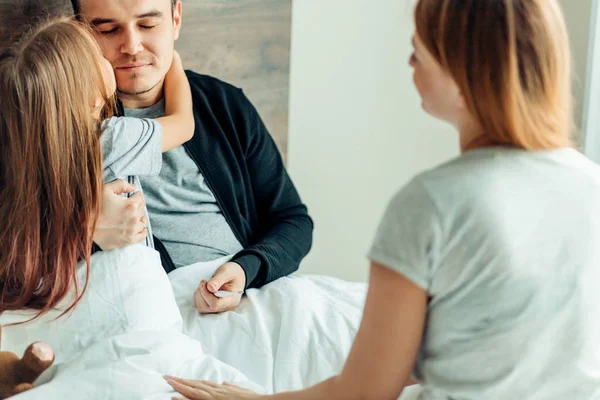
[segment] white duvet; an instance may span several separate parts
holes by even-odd
[[[168,276],[163,272],[157,252],[142,246],[132,246],[127,248],[93,255],[88,289],[75,310],[66,317],[55,319],[60,313],[59,309],[39,320],[18,326],[4,327],[2,349],[22,353],[29,343],[39,340],[49,343],[56,351],[55,365],[36,382],[36,388],[14,398],[19,400],[36,399],[171,399],[173,391],[161,377],[167,374],[188,378],[230,382],[264,393],[269,393],[305,387],[338,373],[349,351],[361,318],[366,286],[325,277],[295,276],[280,279],[259,290],[249,290],[236,311],[217,315],[199,315],[192,305],[192,295],[201,279],[207,279],[226,259],[196,264],[176,270]],[[26,320],[32,313],[5,313],[0,318],[1,325]]]

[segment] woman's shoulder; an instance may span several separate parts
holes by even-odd
[[[537,190],[549,186],[562,185],[567,190],[572,186],[574,191],[585,181],[585,187],[596,187],[600,190],[600,167],[575,149],[567,148],[538,151],[529,151],[520,149],[503,147],[495,147],[469,151],[420,174],[413,179],[412,188],[418,187],[441,209],[455,208],[457,206],[472,206],[481,201],[488,201],[491,196],[514,195],[525,192],[534,196]]]
[[[571,148],[565,148],[533,151],[515,148],[498,146],[478,149],[466,152],[418,175],[417,179],[427,183],[434,190],[449,183],[456,185],[462,182],[469,184],[482,180],[509,178],[513,176],[542,175],[558,170],[569,171],[573,174],[591,175],[600,178],[600,167],[575,149]]]

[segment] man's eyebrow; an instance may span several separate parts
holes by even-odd
[[[162,18],[164,14],[158,10],[151,10],[151,11],[141,14],[135,16],[136,19],[153,18]],[[106,18],[98,17],[100,18],[95,18],[90,21],[93,26],[100,26],[98,25],[117,23],[118,21],[112,18]]]
[[[91,25],[96,26],[102,25],[105,24],[115,23],[118,22],[114,19],[108,18],[95,18],[90,21]]]
[[[136,16],[135,19],[153,18],[151,17],[159,18],[163,17],[163,13],[161,11],[157,10],[153,10]]]

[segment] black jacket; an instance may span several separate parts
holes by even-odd
[[[286,170],[279,151],[256,110],[240,89],[208,76],[186,71],[190,83],[194,105],[195,131],[193,138],[183,145],[189,156],[194,160],[214,195],[226,219],[243,248],[232,260],[241,265],[245,272],[247,288],[257,288],[297,270],[300,262],[311,249],[313,224]],[[154,240],[156,249],[160,252],[163,265],[168,274],[175,266],[160,239],[160,232],[155,232]]]

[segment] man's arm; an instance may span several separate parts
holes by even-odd
[[[285,168],[282,158],[276,145],[256,110],[244,95],[246,109],[244,115],[243,134],[247,135],[246,161],[252,184],[260,229],[259,238],[253,243],[240,252],[231,260],[241,266],[246,275],[246,288],[260,287],[281,277],[289,275],[297,270],[301,261],[310,250],[312,243],[313,222]]]

